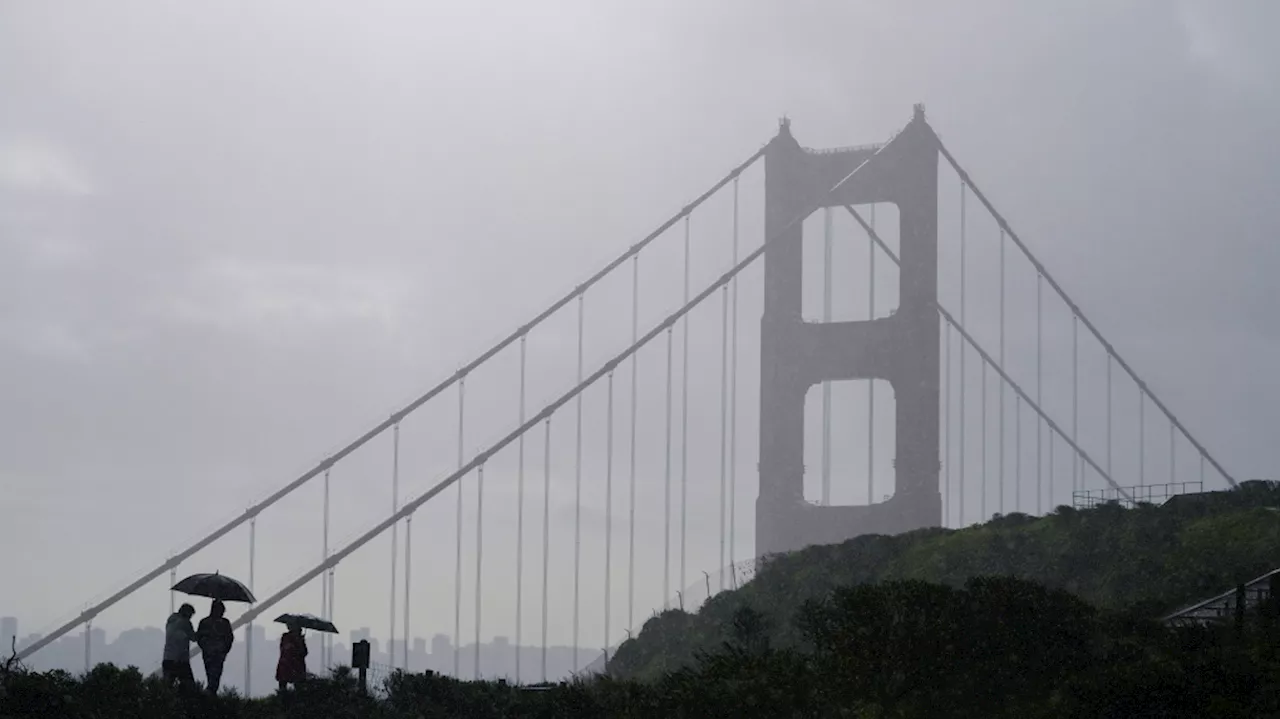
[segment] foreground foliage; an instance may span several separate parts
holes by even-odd
[[[698,653],[711,650],[729,639],[733,615],[745,607],[761,612],[768,621],[770,641],[777,647],[799,647],[802,629],[794,620],[805,601],[822,598],[837,587],[910,578],[958,587],[972,577],[987,575],[1013,576],[1068,591],[1101,608],[1158,616],[1275,569],[1280,555],[1280,525],[1275,507],[1280,506],[1280,490],[1271,482],[1252,481],[1235,491],[1181,496],[1163,506],[1144,505],[1131,510],[1112,504],[1081,512],[1064,506],[1042,519],[1016,513],[960,530],[928,529],[896,536],[865,535],[836,545],[816,546],[766,559],[754,578],[739,589],[716,594],[695,615],[671,609],[650,619],[636,637],[620,645],[609,667],[615,677],[653,680],[690,663]]]
[[[724,629],[729,638],[713,652],[701,653],[688,665],[650,682],[605,677],[533,690],[496,683],[462,682],[436,676],[395,674],[378,699],[362,695],[346,669],[329,679],[311,682],[285,703],[276,697],[249,701],[231,695],[183,697],[135,670],[102,665],[81,678],[58,672],[0,671],[0,716],[19,718],[209,717],[274,719],[287,717],[467,718],[691,717],[945,717],[949,718],[1036,717],[1251,717],[1280,715],[1280,669],[1276,607],[1270,604],[1240,627],[1174,631],[1152,621],[1096,608],[1065,591],[1009,577],[977,577],[958,587],[909,580],[841,587],[803,604],[792,620],[800,639],[791,646],[775,647],[767,616],[746,607],[738,610]]]

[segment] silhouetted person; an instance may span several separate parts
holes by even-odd
[[[165,642],[162,663],[162,677],[171,686],[176,681],[182,689],[190,689],[195,685],[190,663],[190,642],[197,638],[190,619],[195,613],[194,607],[184,602],[166,621]]]
[[[209,615],[200,621],[196,634],[196,640],[201,649],[209,692],[215,696],[218,692],[225,659],[234,642],[234,635],[229,621],[224,617],[225,607],[223,601],[214,599]]]
[[[287,684],[293,684],[295,688],[306,679],[306,668],[305,659],[308,653],[307,646],[300,627],[296,625],[290,625],[287,632],[281,636],[280,645],[280,654],[276,671],[276,677],[281,694],[287,690]]]

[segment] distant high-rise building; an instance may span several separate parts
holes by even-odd
[[[426,654],[426,639],[419,637],[414,637],[412,652],[415,654]]]
[[[352,644],[361,641],[371,639],[371,630],[367,627],[362,627],[358,629],[352,630],[349,634],[350,640]]]
[[[441,657],[447,655],[452,655],[453,647],[450,637],[442,633],[438,633],[433,636],[431,644],[431,652],[434,657]]]
[[[18,630],[18,622],[16,617],[0,617],[0,655],[7,657],[11,652]]]

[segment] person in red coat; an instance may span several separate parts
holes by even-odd
[[[276,678],[281,692],[285,692],[289,683],[295,686],[306,680],[306,658],[308,651],[305,640],[300,627],[296,625],[290,625],[286,633],[281,636],[280,645],[280,653],[276,671]]]

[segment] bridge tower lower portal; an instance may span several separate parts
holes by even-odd
[[[756,557],[795,550],[810,545],[836,543],[862,534],[893,534],[942,524],[939,447],[940,323],[937,307],[938,140],[924,118],[923,106],[917,106],[913,120],[888,146],[817,152],[801,148],[785,119],[766,150],[766,237],[777,239],[766,248],[764,309],[761,326],[761,387],[759,491],[756,507]],[[802,223],[793,221],[866,160],[867,164],[822,203],[828,206],[892,203],[899,209],[900,296],[898,310],[891,316],[864,321],[817,323],[802,318]],[[886,380],[892,388],[896,405],[894,492],[889,500],[866,506],[819,506],[804,500],[804,407],[808,389],[822,381],[853,380]]]

